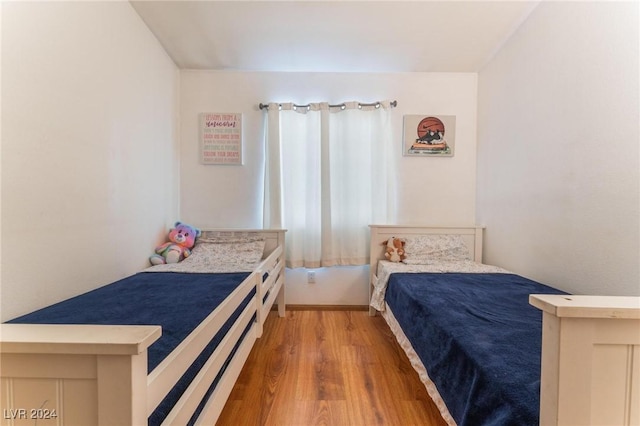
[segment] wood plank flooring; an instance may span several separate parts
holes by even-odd
[[[305,425],[408,425],[443,426],[445,423],[382,317],[369,317],[367,311],[305,311],[289,310],[284,318],[280,318],[272,311],[266,321],[263,336],[257,341],[216,425]]]

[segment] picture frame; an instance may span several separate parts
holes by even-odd
[[[448,115],[405,115],[403,121],[403,156],[431,157],[450,157],[454,156],[455,140],[456,116]]]
[[[203,165],[242,165],[243,158],[242,153],[243,149],[242,136],[242,113],[200,113],[200,160]]]

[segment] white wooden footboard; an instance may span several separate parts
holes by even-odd
[[[530,303],[543,311],[541,398],[540,425],[640,425],[640,297],[556,295],[530,295]]]
[[[0,328],[0,349],[1,395],[0,404],[2,425],[34,425],[61,424],[96,425],[135,425],[147,423],[146,397],[147,383],[147,348],[162,335],[159,326],[103,326],[2,324]]]

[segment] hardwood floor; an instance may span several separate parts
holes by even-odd
[[[445,423],[382,317],[369,317],[367,311],[299,311],[289,310],[284,318],[278,318],[276,312],[271,312],[266,322],[263,337],[257,341],[218,421],[218,426],[235,425],[426,425],[441,426]]]

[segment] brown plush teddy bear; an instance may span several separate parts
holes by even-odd
[[[385,254],[385,258],[392,262],[399,262],[403,261],[406,257],[404,248],[405,240],[398,238],[392,237],[385,241],[381,245],[386,245]]]

